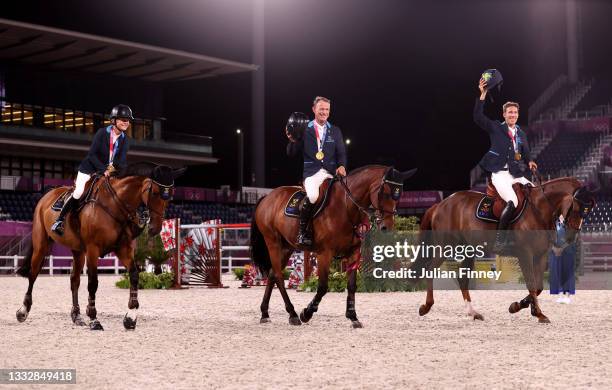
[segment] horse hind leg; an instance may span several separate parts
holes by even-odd
[[[473,308],[469,291],[468,289],[461,289],[462,295],[464,300],[466,312],[467,315],[473,318],[473,320],[478,320],[483,321],[484,317]]]
[[[272,269],[269,271],[267,283],[263,299],[260,308],[261,312],[261,316],[260,323],[266,323],[271,322],[268,311],[269,307],[269,303],[271,295],[275,282],[275,274]]]
[[[272,264],[272,269],[275,275],[275,282],[280,292],[284,302],[287,313],[289,313],[289,323],[292,325],[301,325],[301,322],[297,314],[285,288],[282,270],[282,266],[287,263],[287,261],[291,254],[292,250],[290,249],[275,248],[269,252]]]
[[[73,264],[72,271],[70,277],[71,282],[72,300],[73,304],[71,312],[71,318],[73,323],[78,326],[82,326],[86,325],[81,316],[80,312],[80,308],[78,298],[78,292],[80,285],[80,279],[81,275],[84,265],[85,257],[84,253],[77,251],[73,251]]]
[[[469,289],[470,278],[465,274],[457,279],[460,287],[465,306],[466,314],[474,320],[478,320],[483,321],[484,317],[473,308],[472,302],[470,294]],[[474,268],[474,260],[472,259],[466,260],[462,262],[462,267],[472,269]]]
[[[32,245],[28,250],[24,259],[24,263],[18,271],[20,275],[28,278],[28,288],[23,300],[22,305],[16,313],[16,318],[18,322],[23,322],[27,319],[33,303],[32,296],[33,287],[38,275],[42,269],[45,255],[48,253],[50,246],[50,241],[44,230],[43,226],[35,221],[32,234]]]

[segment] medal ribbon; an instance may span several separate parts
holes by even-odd
[[[113,131],[111,130],[110,138],[109,153],[109,164],[111,164],[113,160],[113,156],[115,149],[116,145],[115,144],[117,143],[119,136],[115,136]],[[114,141],[113,138],[113,137],[115,137]]]
[[[322,151],[323,147],[324,139],[323,141],[319,135],[318,126],[319,125],[315,122],[314,126],[317,140],[318,151]],[[325,135],[327,135],[326,133]]]
[[[514,150],[516,153],[518,150],[516,140],[517,135],[518,131],[517,129],[514,136],[513,136],[512,132],[509,128],[508,130],[508,135],[512,141]]]

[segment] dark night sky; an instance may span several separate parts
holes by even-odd
[[[332,98],[331,122],[341,127],[345,136],[353,141],[349,148],[349,168],[371,163],[393,164],[400,169],[419,167],[419,173],[406,187],[410,189],[456,190],[468,187],[469,171],[488,148],[488,137],[472,123],[471,113],[480,71],[492,67],[500,69],[506,81],[502,92],[488,108],[490,116],[499,115],[503,101],[512,99],[521,102],[523,118],[518,122],[526,125],[527,108],[547,85],[566,70],[564,2],[559,0],[467,1],[345,0],[267,0],[266,5],[266,113],[268,186],[296,183],[300,177],[300,161],[289,161],[284,153],[285,139],[282,132],[287,117],[293,111],[309,112],[313,96],[322,95]],[[251,9],[249,0],[136,1],[74,2],[21,2],[18,9],[0,11],[3,17],[200,53],[251,63]],[[183,83],[167,87],[165,99],[167,121],[179,129],[214,136],[214,154],[222,159],[218,167],[203,169],[186,179],[194,184],[211,187],[226,183],[235,184],[236,161],[235,128],[242,127],[249,135],[250,117],[250,80],[247,74],[206,81]],[[612,1],[581,1],[583,41],[582,72],[590,77],[612,70],[611,26]]]

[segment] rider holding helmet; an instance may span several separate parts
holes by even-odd
[[[300,226],[297,242],[301,247],[308,247],[312,245],[313,236],[308,227],[315,204],[319,196],[319,187],[325,180],[335,174],[346,177],[346,151],[342,134],[340,128],[334,126],[327,121],[330,114],[330,100],[324,97],[318,96],[314,100],[312,109],[315,116],[315,120],[308,122],[304,114],[294,113],[291,118],[285,131],[290,142],[287,146],[287,152],[289,156],[303,155],[304,163],[303,173],[304,185],[307,195],[300,212]],[[303,136],[293,131],[295,127],[299,127],[303,124]]]
[[[533,185],[524,175],[524,170],[520,164],[527,164],[530,170],[537,170],[537,165],[531,158],[526,134],[517,124],[519,113],[519,104],[514,102],[508,102],[503,105],[503,116],[505,121],[501,122],[487,118],[483,111],[484,103],[488,90],[502,83],[501,75],[495,69],[484,73],[479,82],[480,96],[477,100],[474,109],[473,116],[475,123],[489,134],[491,145],[490,149],[483,157],[479,163],[483,170],[491,173],[491,182],[506,205],[500,216],[494,251],[500,253],[507,244],[507,235],[505,231],[508,227],[513,214],[518,204],[518,199],[512,187],[513,183],[520,183],[524,185]]]
[[[111,125],[99,129],[93,139],[89,152],[79,166],[74,190],[71,197],[66,201],[55,222],[52,226],[51,230],[55,233],[61,236],[64,232],[64,221],[67,214],[78,202],[84,191],[85,186],[93,174],[103,174],[108,177],[116,171],[123,169],[127,164],[126,159],[129,148],[129,141],[125,132],[134,119],[132,111],[130,107],[123,104],[119,104],[113,108],[110,115]]]

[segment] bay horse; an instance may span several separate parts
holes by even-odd
[[[293,194],[302,188],[286,186],[277,188],[260,200],[256,206],[251,225],[251,254],[254,262],[264,275],[268,274],[268,281],[261,305],[261,323],[270,322],[268,310],[270,297],[275,283],[282,295],[291,325],[299,325],[303,322],[308,322],[316,311],[322,298],[327,293],[330,262],[334,256],[350,257],[354,263],[358,257],[353,254],[359,250],[361,242],[356,232],[365,214],[374,214],[376,225],[381,229],[393,229],[397,205],[403,188],[403,182],[415,173],[416,169],[405,172],[401,172],[391,167],[376,165],[370,165],[356,169],[345,178],[339,178],[337,183],[332,180],[328,204],[312,221],[314,230],[313,245],[308,249],[317,254],[318,280],[318,288],[315,296],[308,306],[304,308],[298,317],[285,289],[282,271],[286,266],[291,253],[298,248],[296,239],[300,220],[284,216],[285,207]],[[356,275],[356,267],[349,267],[347,293],[346,316],[355,328],[363,327],[357,317],[355,307]]]
[[[25,322],[31,309],[33,286],[42,268],[45,256],[49,253],[53,242],[58,243],[71,249],[73,256],[71,276],[72,303],[71,318],[74,324],[80,326],[86,325],[81,317],[78,296],[80,277],[87,258],[88,289],[89,295],[86,313],[91,320],[89,325],[91,330],[104,330],[97,317],[95,302],[98,285],[97,264],[99,258],[113,251],[129,273],[130,291],[128,306],[130,312],[125,315],[123,322],[125,329],[135,329],[137,320],[136,311],[139,307],[138,296],[138,269],[134,260],[133,241],[141,232],[149,218],[149,233],[152,237],[160,232],[164,213],[173,191],[174,179],[184,172],[185,168],[174,170],[170,167],[148,162],[143,162],[130,165],[116,177],[101,176],[93,185],[93,177],[87,187],[93,186],[90,197],[84,197],[81,212],[71,211],[65,222],[65,233],[61,237],[50,230],[59,212],[52,210],[52,205],[71,187],[60,187],[47,192],[38,202],[33,215],[32,234],[32,241],[23,263],[17,273],[29,279],[29,285],[21,307],[16,314],[18,322]],[[147,210],[139,213],[139,208]]]
[[[575,239],[584,219],[594,206],[593,193],[587,190],[576,178],[565,177],[548,181],[535,187],[525,187],[526,195],[528,203],[521,217],[511,227],[515,240],[514,253],[518,258],[520,267],[526,283],[529,294],[519,302],[513,302],[508,309],[511,314],[531,306],[531,314],[536,317],[541,324],[551,322],[543,313],[536,297],[543,291],[543,276],[547,266],[548,255],[554,240],[555,222],[559,216],[563,215],[567,234],[566,241],[571,244]],[[428,209],[424,216],[420,226],[421,234],[427,234],[427,231],[448,232],[452,231],[456,234],[465,234],[463,239],[471,233],[487,231],[494,234],[497,225],[493,222],[485,222],[476,218],[475,213],[477,205],[484,194],[476,191],[461,191],[454,194]],[[459,284],[466,307],[467,314],[475,319],[483,320],[482,315],[475,311],[472,306],[467,277],[459,278]],[[418,308],[421,316],[428,313],[434,303],[432,279],[427,279],[427,294],[425,303]],[[442,264],[443,259],[433,259],[425,268],[437,268]],[[422,260],[420,266],[424,266]]]

